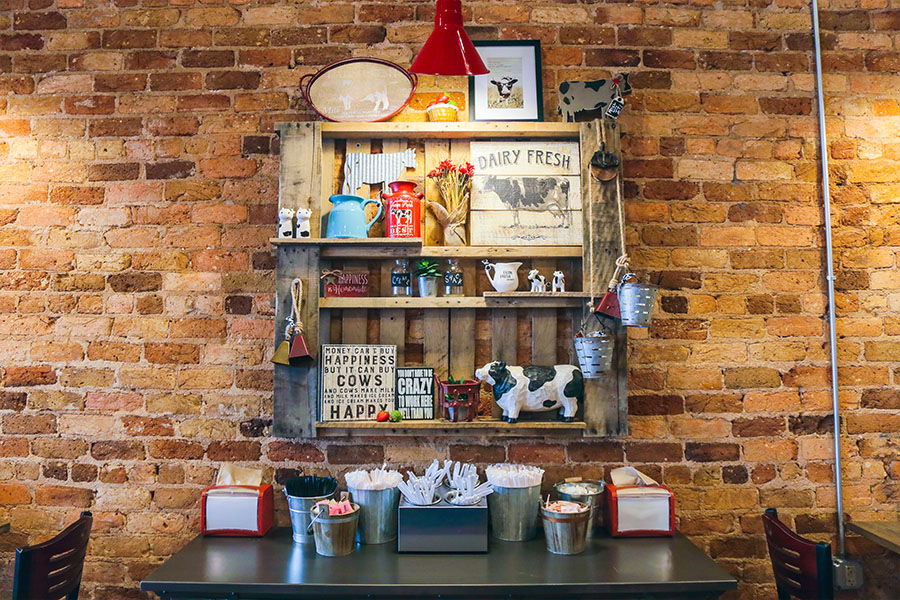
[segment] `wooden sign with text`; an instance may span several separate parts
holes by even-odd
[[[320,411],[321,421],[357,421],[374,420],[380,410],[392,411],[395,403],[396,345],[322,345],[320,357],[321,384],[320,389]]]
[[[582,243],[581,190],[579,144],[575,142],[508,142],[474,142],[470,143],[471,161],[476,168],[472,184],[471,209],[471,245],[577,245]]]
[[[427,420],[434,419],[434,369],[429,367],[399,367],[397,370],[396,409],[400,411],[405,419],[414,420]]]

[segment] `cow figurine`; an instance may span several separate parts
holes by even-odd
[[[311,234],[310,227],[310,219],[312,215],[312,210],[307,208],[299,208],[296,212],[296,231],[295,238],[309,238]]]
[[[546,285],[544,276],[540,275],[538,269],[531,269],[528,274],[527,278],[531,283],[531,287],[530,292],[534,293],[537,292],[546,292]]]
[[[278,238],[293,238],[294,236],[293,224],[294,210],[284,207],[279,210],[278,215]]]
[[[502,77],[499,81],[491,79],[490,83],[496,87],[500,100],[504,102],[508,101],[512,94],[513,85],[518,82],[517,78],[506,77]]]
[[[565,276],[563,272],[558,270],[553,272],[552,287],[552,292],[565,292]]]
[[[574,121],[577,113],[586,112],[602,111],[616,98],[630,94],[632,89],[628,82],[628,73],[621,73],[610,79],[601,79],[593,81],[563,81],[559,87],[559,97],[558,112],[562,115],[565,122]]]
[[[495,400],[502,410],[502,420],[511,423],[517,423],[520,411],[533,412],[541,412],[560,409],[559,418],[566,423],[574,421],[579,404],[584,402],[584,384],[582,372],[577,367],[570,365],[542,366],[508,366],[505,362],[494,361],[475,371],[476,378],[491,385]]]

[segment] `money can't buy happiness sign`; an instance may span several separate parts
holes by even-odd
[[[320,359],[321,383],[321,421],[352,421],[373,420],[380,410],[392,411],[395,403],[396,345],[323,345]]]

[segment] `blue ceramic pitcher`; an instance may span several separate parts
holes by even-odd
[[[329,214],[326,236],[328,238],[367,238],[370,228],[382,216],[383,206],[380,201],[373,199],[366,199],[353,195],[331,195],[330,202],[334,205]],[[376,216],[367,223],[365,217],[364,206],[372,202],[378,207]]]

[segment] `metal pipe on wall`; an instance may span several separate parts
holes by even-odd
[[[836,341],[836,322],[832,230],[828,151],[821,63],[821,47],[817,0],[812,0],[812,12],[815,59],[815,71],[818,111],[818,122],[820,142],[820,157],[824,211],[824,221],[827,273],[828,314],[833,418],[833,437],[835,460],[835,476],[839,547],[838,556],[843,557],[845,553],[845,529],[842,496],[842,475],[840,445],[840,424],[838,370]]]

